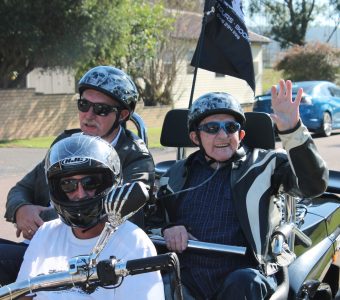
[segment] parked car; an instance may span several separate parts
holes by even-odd
[[[293,97],[295,97],[299,88],[303,88],[303,96],[300,107],[300,115],[303,122],[308,129],[323,136],[330,136],[333,129],[340,129],[340,87],[328,81],[302,81],[300,82],[293,82]],[[252,111],[270,113],[272,112],[271,101],[271,92],[269,91],[262,95],[256,96]]]

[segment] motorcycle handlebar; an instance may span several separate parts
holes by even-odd
[[[102,260],[95,266],[89,268],[79,268],[76,273],[68,271],[62,272],[58,272],[46,275],[41,275],[22,281],[13,283],[0,288],[0,300],[13,299],[31,293],[43,290],[52,290],[62,287],[66,288],[74,286],[82,286],[83,288],[85,282],[92,282],[100,286],[106,286],[116,284],[119,278],[122,277],[161,270],[169,269],[177,264],[178,261],[176,253],[169,253],[156,256],[126,261],[118,261],[114,258],[107,260]]]
[[[245,255],[246,253],[247,248],[242,246],[227,245],[214,243],[205,242],[194,240],[188,240],[188,244],[187,248],[189,249],[206,252],[204,251],[211,252],[211,251],[216,252],[230,254]],[[149,235],[149,237],[155,245],[166,246],[166,243],[163,237],[158,235]]]
[[[137,259],[133,260],[125,261],[118,261],[114,258],[100,261],[97,266],[97,275],[99,280],[104,286],[113,285],[117,284],[119,277],[125,277],[129,275],[134,275],[156,271],[161,270],[166,270],[172,267],[179,267],[177,256],[175,253],[167,253],[157,256]]]

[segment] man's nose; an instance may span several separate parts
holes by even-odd
[[[221,128],[220,128],[217,134],[217,135],[224,136],[224,135],[228,135],[228,134],[227,130],[223,127]]]
[[[94,107],[92,106],[91,105],[89,109],[86,113],[86,115],[89,116],[95,116],[96,114],[94,112]]]
[[[80,182],[78,182],[76,191],[75,192],[77,196],[78,200],[79,199],[83,198],[87,196],[87,194],[82,185]]]

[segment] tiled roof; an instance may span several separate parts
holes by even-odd
[[[174,36],[181,39],[198,39],[199,35],[201,31],[202,21],[202,15],[198,13],[189,12],[183,11],[170,11],[175,15],[176,19],[175,25]],[[269,43],[270,39],[261,35],[260,35],[248,30],[249,37],[251,42],[265,43]]]

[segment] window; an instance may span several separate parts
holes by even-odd
[[[339,97],[340,99],[340,88],[332,87],[328,89],[330,90],[330,92],[333,97]]]

